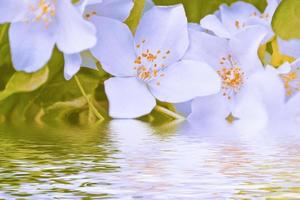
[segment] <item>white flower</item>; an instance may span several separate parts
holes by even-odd
[[[70,0],[0,0],[0,23],[4,23],[11,22],[9,33],[9,37],[13,64],[16,70],[19,70],[27,72],[33,72],[38,70],[46,64],[52,55],[52,51],[55,45],[64,53],[69,54],[77,53],[90,48],[96,44],[96,29],[90,22],[86,21],[72,4]]]
[[[299,123],[300,123],[300,68],[300,59],[298,59],[291,63],[286,62],[277,69],[275,70],[272,66],[268,66],[269,69],[273,69],[273,71],[276,71],[282,82],[284,87],[280,88],[275,88],[277,89],[273,92],[277,94],[277,99],[284,99],[285,103],[285,105],[281,112],[280,112],[276,115],[278,119],[282,119],[289,120]],[[274,109],[278,110],[278,106],[273,106],[273,110]]]
[[[300,58],[300,40],[298,39],[284,40],[278,37],[277,36],[277,40],[279,48],[281,54],[292,57],[296,58]]]
[[[258,57],[257,52],[261,42],[266,34],[265,29],[259,26],[253,26],[247,28],[240,32],[230,39],[221,38],[202,32],[197,31],[193,29],[189,30],[190,34],[191,44],[189,49],[185,56],[185,59],[196,59],[207,63],[211,66],[215,68],[222,80],[222,89],[220,93],[206,97],[200,97],[192,101],[192,112],[189,117],[189,120],[198,122],[204,120],[212,122],[239,119],[237,121],[241,122],[245,119],[251,119],[253,123],[257,123],[260,127],[267,119],[267,114],[265,110],[265,106],[259,93],[254,92],[257,88],[252,85],[257,82],[252,81],[255,77],[265,73],[264,69],[261,62]],[[260,83],[266,84],[262,80]],[[265,81],[268,81],[267,76]]]
[[[205,63],[189,60],[181,60],[185,53],[189,45],[186,16],[182,5],[167,7],[153,7],[150,11],[146,12],[141,21],[134,38],[127,26],[119,21],[103,17],[94,17],[92,20],[97,26],[99,30],[97,33],[98,43],[91,51],[95,57],[101,60],[104,70],[116,77],[111,78],[105,82],[105,89],[109,102],[109,113],[111,117],[118,118],[135,118],[150,113],[156,104],[155,98],[161,101],[175,103],[187,101],[198,96],[210,95],[219,91],[220,87],[220,80],[216,72]]]
[[[240,1],[232,4],[231,6],[227,6],[226,4],[222,4],[219,10],[213,15],[208,15],[201,20],[200,25],[204,28],[211,31],[216,35],[220,37],[229,38],[233,36],[237,33],[249,26],[254,25],[260,25],[264,27],[268,30],[268,33],[262,42],[265,43],[274,36],[271,26],[272,17],[279,3],[279,0],[268,0],[268,5],[262,14],[256,7],[251,4],[244,2]]]
[[[102,16],[112,18],[120,21],[124,21],[128,17],[133,6],[133,0],[82,0],[78,5],[79,12],[83,15],[86,20],[91,21],[92,18],[96,16]],[[82,51],[84,52],[73,54],[64,54],[65,63],[64,70],[64,75],[65,79],[69,80],[79,71],[81,66],[86,67],[93,69],[97,69],[96,60],[89,51]],[[102,31],[101,29],[97,31]]]

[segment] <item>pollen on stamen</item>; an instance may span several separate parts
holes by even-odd
[[[238,30],[240,27],[240,23],[237,19],[235,22],[235,26]]]
[[[229,100],[232,98],[231,95],[236,94],[241,88],[244,83],[244,72],[238,67],[229,67],[231,68],[222,67],[221,69],[216,72],[220,75],[220,76],[222,80],[222,85],[221,90],[222,88],[223,96],[225,97]]]
[[[291,72],[287,74],[284,74],[280,76],[283,81],[286,92],[286,96],[290,97],[291,96],[296,92],[300,91],[300,82],[298,74],[300,71],[298,67],[296,70]]]

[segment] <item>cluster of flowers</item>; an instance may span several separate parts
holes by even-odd
[[[114,118],[136,118],[150,113],[156,105],[156,99],[163,102],[175,103],[179,110],[183,110],[191,121],[203,122],[251,120],[255,123],[264,123],[272,118],[297,119],[299,98],[300,81],[299,77],[300,67],[300,61],[287,62],[277,68],[267,64],[263,64],[258,54],[259,49],[271,40],[275,40],[271,25],[272,16],[279,4],[279,0],[268,0],[268,5],[263,13],[252,5],[244,2],[236,2],[230,6],[223,4],[218,11],[203,18],[199,24],[188,24],[183,5],[161,7],[153,6],[144,14],[134,36],[126,25],[122,23],[128,16],[133,5],[132,0],[83,0],[76,4],[72,4],[69,0],[1,0],[0,5],[0,23],[11,23],[9,33],[10,44],[13,64],[16,70],[31,72],[37,71],[45,65],[50,58],[55,45],[64,54],[65,62],[64,74],[66,79],[71,79],[79,70],[82,65],[96,70],[96,60],[100,61],[104,70],[113,76],[105,81],[105,91],[109,101],[109,115]],[[299,42],[278,40],[283,53],[296,58],[300,56],[295,50],[300,47]]]

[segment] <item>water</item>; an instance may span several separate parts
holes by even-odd
[[[191,128],[187,123],[179,124],[168,124],[156,126],[138,121],[113,121],[90,129],[65,127],[55,128],[20,125],[15,127],[0,125],[0,199],[151,199],[300,199],[300,133],[286,129],[251,133],[236,132],[225,129],[210,131],[203,129]]]

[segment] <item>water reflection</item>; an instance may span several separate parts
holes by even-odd
[[[230,127],[218,126],[209,129],[203,126],[191,127],[187,122],[167,124],[157,126],[134,120],[116,120],[90,129],[63,127],[55,128],[20,125],[16,127],[0,125],[0,198],[9,199],[21,198],[30,199],[80,199],[84,198],[99,199],[206,199],[236,199],[271,198],[284,199],[300,197],[300,136],[297,132],[299,127],[277,123],[278,127],[273,126],[263,131],[250,133],[242,130],[236,132]]]

